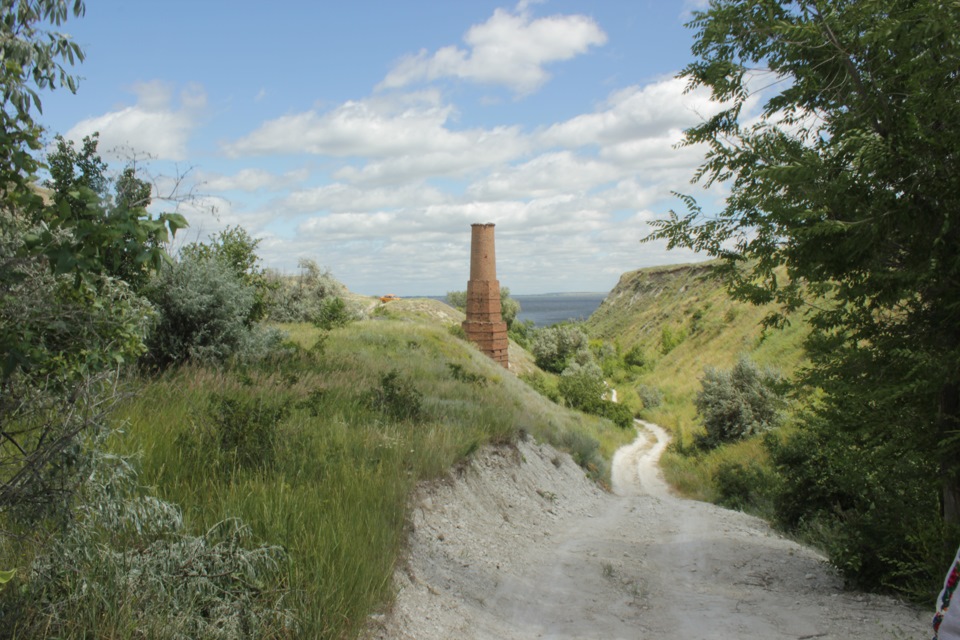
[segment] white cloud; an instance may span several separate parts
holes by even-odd
[[[541,197],[565,193],[586,191],[616,179],[624,173],[617,166],[588,157],[579,156],[570,151],[557,151],[543,154],[521,165],[495,171],[470,186],[467,192],[471,197],[483,200]]]
[[[466,50],[455,46],[443,47],[431,55],[425,50],[401,60],[390,72],[379,87],[384,88],[398,88],[449,77],[485,84],[503,85],[520,94],[531,93],[548,80],[549,74],[544,67],[548,64],[569,59],[586,52],[590,47],[606,44],[607,36],[592,18],[580,15],[559,15],[533,19],[527,9],[529,2],[520,2],[515,13],[498,8],[487,22],[472,26],[464,36]]]
[[[398,188],[361,188],[341,183],[334,183],[319,187],[295,191],[285,198],[280,206],[285,209],[295,212],[308,212],[327,211],[335,213],[354,212],[366,212],[384,209],[400,209],[438,204],[447,201],[450,197],[437,189],[423,184],[404,185]]]
[[[195,84],[188,85],[180,92],[180,109],[173,106],[173,90],[171,86],[159,81],[137,84],[133,90],[137,97],[137,105],[122,108],[99,116],[82,120],[67,132],[66,137],[76,141],[95,132],[100,132],[99,150],[106,157],[124,157],[130,153],[137,155],[145,154],[157,159],[179,161],[188,157],[187,146],[190,135],[196,125],[197,115],[206,107],[206,96],[202,86]]]
[[[211,192],[237,191],[252,192],[263,190],[273,191],[288,188],[309,177],[306,171],[295,171],[280,175],[261,169],[252,168],[241,170],[231,176],[202,172],[196,176],[201,190]]]
[[[529,144],[518,127],[501,126],[488,129],[476,128],[459,130],[450,128],[456,114],[452,105],[443,103],[437,91],[428,91],[409,94],[397,94],[347,102],[327,112],[310,111],[286,116],[267,122],[251,134],[225,147],[227,154],[234,157],[270,154],[309,154],[364,159],[360,166],[344,165],[332,174],[337,180],[375,185],[406,183],[440,175],[460,175],[477,169],[510,161],[527,151]]]
[[[656,137],[671,129],[683,129],[695,125],[718,112],[720,105],[711,101],[706,89],[685,93],[686,80],[671,78],[642,87],[633,86],[620,90],[609,96],[602,108],[592,113],[581,115],[549,127],[540,134],[540,143],[551,146],[576,147],[594,145],[616,144],[626,140],[648,137]]]

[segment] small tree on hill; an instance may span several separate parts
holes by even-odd
[[[761,433],[777,425],[784,402],[778,390],[782,383],[782,378],[771,369],[762,370],[743,355],[731,370],[721,370],[710,367],[706,368],[701,383],[702,387],[694,402],[707,432],[701,442],[709,447]]]

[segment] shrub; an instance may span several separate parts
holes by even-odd
[[[571,407],[590,413],[595,413],[599,411],[603,395],[606,389],[602,372],[596,364],[591,362],[583,366],[573,363],[565,369],[560,378],[557,389]]]
[[[455,363],[447,363],[447,366],[450,371],[453,378],[458,381],[467,384],[472,384],[480,386],[486,386],[488,379],[481,374],[469,372],[464,369],[463,365]]]
[[[342,297],[336,296],[337,297],[327,298],[321,303],[318,314],[314,321],[318,327],[327,330],[345,326],[357,318],[348,308]]]
[[[642,369],[648,366],[650,362],[646,353],[641,344],[636,344],[624,354],[623,360],[625,365]]]
[[[586,335],[580,328],[573,325],[556,325],[535,331],[532,343],[532,350],[537,366],[544,370],[556,373],[562,373],[572,361],[582,364],[590,360],[591,356],[588,346],[588,339]]]
[[[731,370],[725,371],[707,367],[701,382],[702,387],[696,396],[695,405],[707,432],[701,439],[701,445],[712,447],[762,432],[775,426],[780,418],[780,412],[785,403],[777,391],[783,380],[774,370],[761,370],[745,357],[741,357]]]
[[[268,292],[269,314],[270,319],[277,322],[318,322],[322,320],[324,303],[329,299],[342,296],[346,291],[345,287],[335,279],[330,271],[322,268],[314,261],[307,259],[301,259],[298,265],[301,272],[295,277],[284,277],[275,272],[267,272],[266,276],[270,283]]]
[[[562,397],[556,388],[549,384],[546,376],[541,371],[535,371],[525,374],[521,374],[519,377],[541,395],[558,404],[562,401]]]
[[[668,325],[664,325],[661,330],[661,352],[664,356],[669,353],[683,342],[687,336],[686,328],[674,329]]]
[[[623,429],[628,429],[633,426],[634,418],[633,412],[627,405],[606,400],[601,400],[597,408],[596,414],[611,420],[614,424]]]
[[[636,389],[637,394],[642,403],[643,409],[652,409],[658,407],[663,403],[664,397],[663,393],[659,388],[641,383]]]
[[[211,237],[210,243],[191,243],[183,247],[180,252],[181,257],[204,261],[216,260],[228,267],[242,282],[253,289],[253,303],[249,309],[248,323],[258,322],[266,317],[270,289],[275,286],[266,276],[265,272],[260,265],[260,259],[256,252],[261,240],[252,238],[246,230],[239,226],[229,227]]]
[[[742,510],[750,506],[760,506],[764,499],[770,492],[771,480],[760,466],[752,462],[746,464],[729,460],[721,463],[714,473],[713,479],[718,492],[717,503],[728,508]]]
[[[225,360],[238,352],[251,329],[248,322],[254,303],[254,290],[243,282],[229,266],[219,260],[204,260],[187,257],[166,267],[148,289],[148,296],[159,312],[159,317],[148,338],[149,358],[152,364],[162,366],[190,360],[216,362]]]
[[[274,546],[249,546],[253,539],[249,528],[237,520],[223,521],[199,537],[185,533],[182,515],[174,505],[138,492],[137,476],[129,460],[95,451],[96,456],[74,517],[36,556],[17,589],[4,590],[0,614],[7,629],[16,629],[24,637],[115,637],[116,629],[136,629],[147,638],[254,638],[291,633],[294,629],[293,615],[282,607],[283,597],[274,586],[281,583],[284,550]]]
[[[268,401],[262,398],[243,393],[234,396],[215,394],[210,397],[201,439],[201,448],[212,448],[225,455],[241,468],[268,467],[273,463],[277,446],[279,425],[289,413],[289,408],[285,405]]]
[[[399,421],[417,421],[423,416],[423,394],[415,388],[411,382],[402,378],[396,369],[381,375],[379,387],[373,390],[370,395],[370,404],[372,408]]]
[[[786,438],[766,437],[765,441],[776,469],[782,478],[774,503],[776,519],[781,526],[805,536],[822,549],[852,587],[895,589],[916,599],[932,600],[942,583],[942,570],[950,560],[944,549],[957,548],[958,531],[948,531],[932,517],[939,509],[936,463],[918,443],[903,442],[909,438],[905,430],[878,442],[851,424],[856,417],[838,415],[828,422],[814,423]],[[897,417],[892,411],[888,418],[896,422]]]

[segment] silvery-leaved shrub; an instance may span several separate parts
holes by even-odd
[[[158,312],[158,319],[148,336],[149,360],[155,366],[165,366],[186,361],[203,362],[221,362],[235,356],[243,357],[245,347],[262,348],[263,341],[252,335],[262,330],[249,320],[255,301],[255,288],[244,282],[224,261],[187,256],[164,268],[148,289],[148,296]]]
[[[281,636],[295,632],[295,621],[284,605],[285,592],[277,587],[286,556],[280,547],[255,544],[250,528],[234,518],[219,523],[200,536],[187,533],[178,507],[138,490],[136,471],[128,458],[105,454],[98,447],[95,462],[81,492],[75,518],[35,557],[16,598],[5,601],[1,614],[23,633],[43,632],[48,637],[105,637],[117,629],[137,629],[135,637],[182,639],[227,639]]]

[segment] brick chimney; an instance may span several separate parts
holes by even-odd
[[[506,368],[509,368],[508,351],[507,324],[502,320],[499,283],[496,278],[496,271],[494,237],[494,223],[475,223],[472,228],[470,278],[467,286],[466,319],[462,326],[469,340],[477,345],[482,352]]]

